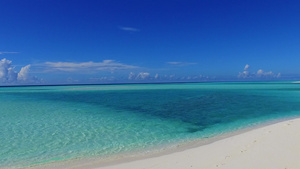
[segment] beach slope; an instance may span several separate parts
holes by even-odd
[[[293,169],[300,168],[300,119],[293,119],[256,129],[237,135],[205,145],[198,147],[189,149],[182,151],[156,157],[122,163],[101,167],[94,167],[98,169],[183,169],[192,168],[205,169],[209,168],[234,169],[265,169],[269,168],[276,169]]]

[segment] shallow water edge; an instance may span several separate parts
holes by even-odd
[[[237,130],[224,133],[210,138],[200,139],[188,140],[174,144],[162,145],[148,149],[137,151],[122,153],[116,155],[112,155],[104,158],[103,157],[99,157],[80,159],[71,159],[63,161],[58,161],[41,164],[37,164],[28,166],[24,166],[21,168],[28,169],[63,169],[67,168],[78,169],[85,169],[100,168],[102,167],[116,165],[129,162],[158,157],[191,149],[206,145],[228,138],[248,132],[254,130],[279,123],[296,119],[300,118],[300,116],[296,117],[292,117],[273,120],[263,122],[259,124],[249,127],[242,128]],[[6,169],[12,169],[11,167]]]

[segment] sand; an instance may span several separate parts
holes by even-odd
[[[211,169],[215,168],[220,169],[300,169],[300,119],[293,119],[252,130],[244,133],[227,138],[205,145],[165,155],[115,164],[101,167],[90,167],[97,169],[188,169],[192,168],[203,169]],[[84,169],[84,166],[79,167]]]
[[[57,163],[46,165],[29,166],[30,169],[89,169],[93,168],[94,169],[190,169],[194,168],[199,169],[300,169],[300,118],[281,122],[267,126],[262,127],[251,130],[241,131],[237,132],[241,134],[239,134],[224,138],[204,145],[202,143],[194,145],[181,147],[173,151],[167,151],[162,154],[161,153],[157,155],[120,159],[116,161],[109,161],[109,162],[97,159],[85,160],[77,160],[64,163]]]

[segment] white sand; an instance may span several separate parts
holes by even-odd
[[[190,168],[205,169],[221,168],[222,169],[300,169],[300,119],[293,119],[257,129],[208,144],[195,148],[188,149],[183,151],[172,153],[167,155],[128,162],[102,167],[93,167],[97,169],[186,169]]]

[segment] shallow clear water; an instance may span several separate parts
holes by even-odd
[[[153,84],[71,86],[7,87],[0,88],[0,167],[20,167],[34,164],[65,160],[75,158],[95,157],[104,156],[140,149],[145,149],[162,145],[200,138],[205,138],[272,120],[285,118],[296,117],[300,115],[300,84],[295,84],[288,82],[275,82],[271,83],[202,83],[180,84]]]

